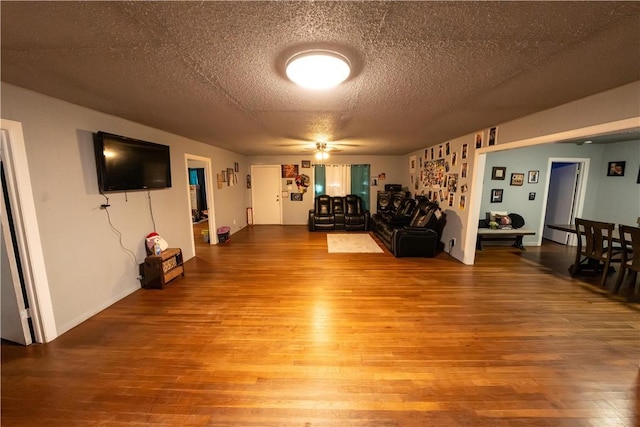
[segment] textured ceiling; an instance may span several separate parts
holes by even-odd
[[[247,155],[292,154],[321,138],[337,144],[347,154],[402,154],[640,79],[640,2],[188,2],[1,2],[1,80],[61,99]],[[283,64],[295,51],[310,46],[326,46],[346,54],[356,69],[348,81],[332,91],[316,92],[298,88],[284,77]]]

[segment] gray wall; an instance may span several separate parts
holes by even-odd
[[[589,173],[586,180],[586,196],[582,216],[590,219],[629,224],[635,224],[636,219],[640,214],[640,186],[636,182],[640,160],[640,141],[631,142],[603,145],[550,144],[502,151],[488,154],[485,168],[482,204],[480,210],[481,218],[487,211],[504,211],[518,213],[525,218],[527,228],[536,231],[541,230],[543,225],[545,202],[544,198],[548,184],[549,158],[590,158]],[[627,169],[624,177],[606,177],[608,161],[626,160]],[[493,166],[503,166],[507,168],[505,180],[491,180]],[[510,186],[510,177],[513,172],[526,174],[523,186]],[[503,189],[503,203],[490,203],[492,189]],[[539,183],[527,183],[527,177],[530,170],[540,170]],[[541,240],[538,236],[525,236],[524,241],[525,245],[535,245]],[[535,200],[530,201],[528,197],[530,192],[536,192]]]

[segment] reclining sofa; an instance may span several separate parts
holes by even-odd
[[[395,257],[433,257],[445,247],[440,241],[446,220],[446,216],[441,210],[436,202],[432,202],[424,198],[415,199],[405,198],[395,211],[374,214],[371,219],[371,226],[374,233]]]
[[[367,231],[370,229],[370,212],[364,208],[361,197],[357,195],[347,195],[343,197],[339,196],[334,197],[326,195],[320,195],[315,198],[314,203],[314,209],[309,211],[308,225],[309,231],[326,230]]]

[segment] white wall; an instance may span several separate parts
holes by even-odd
[[[108,194],[110,206],[109,211],[113,226],[122,234],[122,244],[134,253],[135,259],[121,248],[118,237],[111,228],[105,211],[99,208],[106,201],[98,191],[92,133],[100,130],[168,145],[171,149],[172,188],[150,192],[157,231],[174,247],[182,247],[186,260],[194,256],[191,246],[192,235],[185,153],[212,158],[214,170],[232,167],[235,161],[248,168],[246,159],[242,156],[195,141],[71,104],[11,85],[2,83],[2,118],[22,122],[38,220],[33,226],[39,227],[57,330],[61,334],[139,288],[138,265],[145,259],[144,238],[153,228],[147,192],[112,193]],[[219,190],[214,186],[215,204],[224,207],[215,211],[217,225],[231,224],[234,218],[241,219],[236,229],[244,224],[246,204],[244,185]]]

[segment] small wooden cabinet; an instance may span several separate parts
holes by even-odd
[[[169,282],[180,275],[184,276],[184,270],[182,252],[180,248],[169,248],[164,251],[159,256],[153,255],[148,256],[145,260],[143,270],[143,287],[147,288],[162,289]]]

